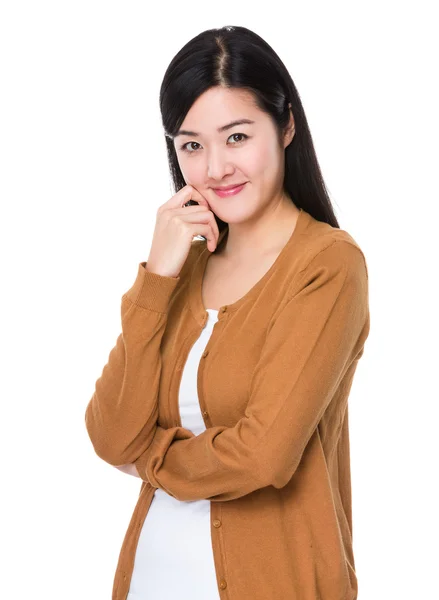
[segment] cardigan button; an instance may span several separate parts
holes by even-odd
[[[224,313],[227,311],[227,306],[223,306],[221,309],[221,312]]]
[[[221,521],[217,519],[216,518],[213,522],[214,527],[219,528],[221,525]]]
[[[208,411],[203,411],[203,413],[202,413],[204,417],[207,417],[208,415]]]
[[[209,352],[209,350],[205,350],[202,355],[203,358],[207,357],[207,356]]]
[[[220,589],[224,590],[225,588],[226,590],[227,585],[226,581],[224,579],[220,581],[219,585]]]

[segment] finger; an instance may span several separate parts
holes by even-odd
[[[192,197],[193,199],[199,201],[200,199],[200,204],[207,207],[212,214],[212,218],[211,225],[216,239],[215,246],[219,236],[219,229],[215,218],[215,214],[209,204],[208,200],[192,185],[195,193]]]
[[[195,236],[200,235],[206,238],[206,242],[209,250],[212,252],[215,250],[217,244],[217,240],[214,233],[212,229],[211,222],[207,223],[200,223],[192,224],[192,235]]]
[[[218,225],[215,218],[214,214],[212,212],[211,222],[211,226],[213,230],[215,237],[215,246],[216,246],[218,241],[219,235],[219,230]]]
[[[218,225],[216,221],[214,213],[206,207],[202,205],[190,205],[181,209],[183,210],[174,209],[175,214],[177,214],[184,220],[188,222],[197,222],[210,223],[212,229],[215,236],[216,242],[219,237],[219,230]]]
[[[191,197],[193,190],[191,186],[186,185],[182,188],[175,194],[168,199],[167,201],[160,205],[157,211],[159,213],[164,210],[169,210],[167,209],[182,207]]]
[[[180,211],[176,210],[175,212],[179,215],[180,219],[189,224],[198,225],[208,225],[210,228],[213,235],[210,235],[209,238],[212,239],[211,246],[213,246],[212,251],[216,248],[219,236],[219,230],[213,213],[204,207],[200,210],[200,206],[189,206]],[[190,209],[199,209],[192,211]]]
[[[211,210],[210,206],[206,198],[200,193],[198,189],[193,186],[189,186],[192,188],[192,192],[191,199],[197,201],[200,205],[207,206],[208,209]]]
[[[207,206],[207,203],[205,199],[192,185],[187,185],[182,188],[173,196],[167,201],[159,207],[158,211],[170,209],[175,208],[183,207],[186,202],[191,199],[195,200],[202,205]]]

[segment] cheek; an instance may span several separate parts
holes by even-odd
[[[204,181],[205,176],[203,172],[203,167],[200,161],[194,160],[189,159],[179,158],[179,163],[180,169],[187,184],[191,184],[196,185]]]
[[[254,146],[246,155],[241,166],[243,172],[247,175],[250,180],[254,180],[264,178],[267,172],[271,171],[275,157],[273,150],[268,146]]]

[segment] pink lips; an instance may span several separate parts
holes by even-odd
[[[214,191],[218,196],[223,197],[227,197],[232,196],[238,193],[243,189],[246,184],[247,183],[245,183],[241,185],[236,187],[225,190],[218,189],[214,189]]]

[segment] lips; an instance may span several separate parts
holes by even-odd
[[[234,195],[240,192],[245,186],[247,182],[246,182],[242,184],[241,185],[229,187],[225,189],[223,188],[213,188],[214,191],[218,196],[222,197],[226,197]]]
[[[244,182],[240,184],[233,184],[228,186],[213,188],[216,191],[228,191],[244,185],[245,182]]]

